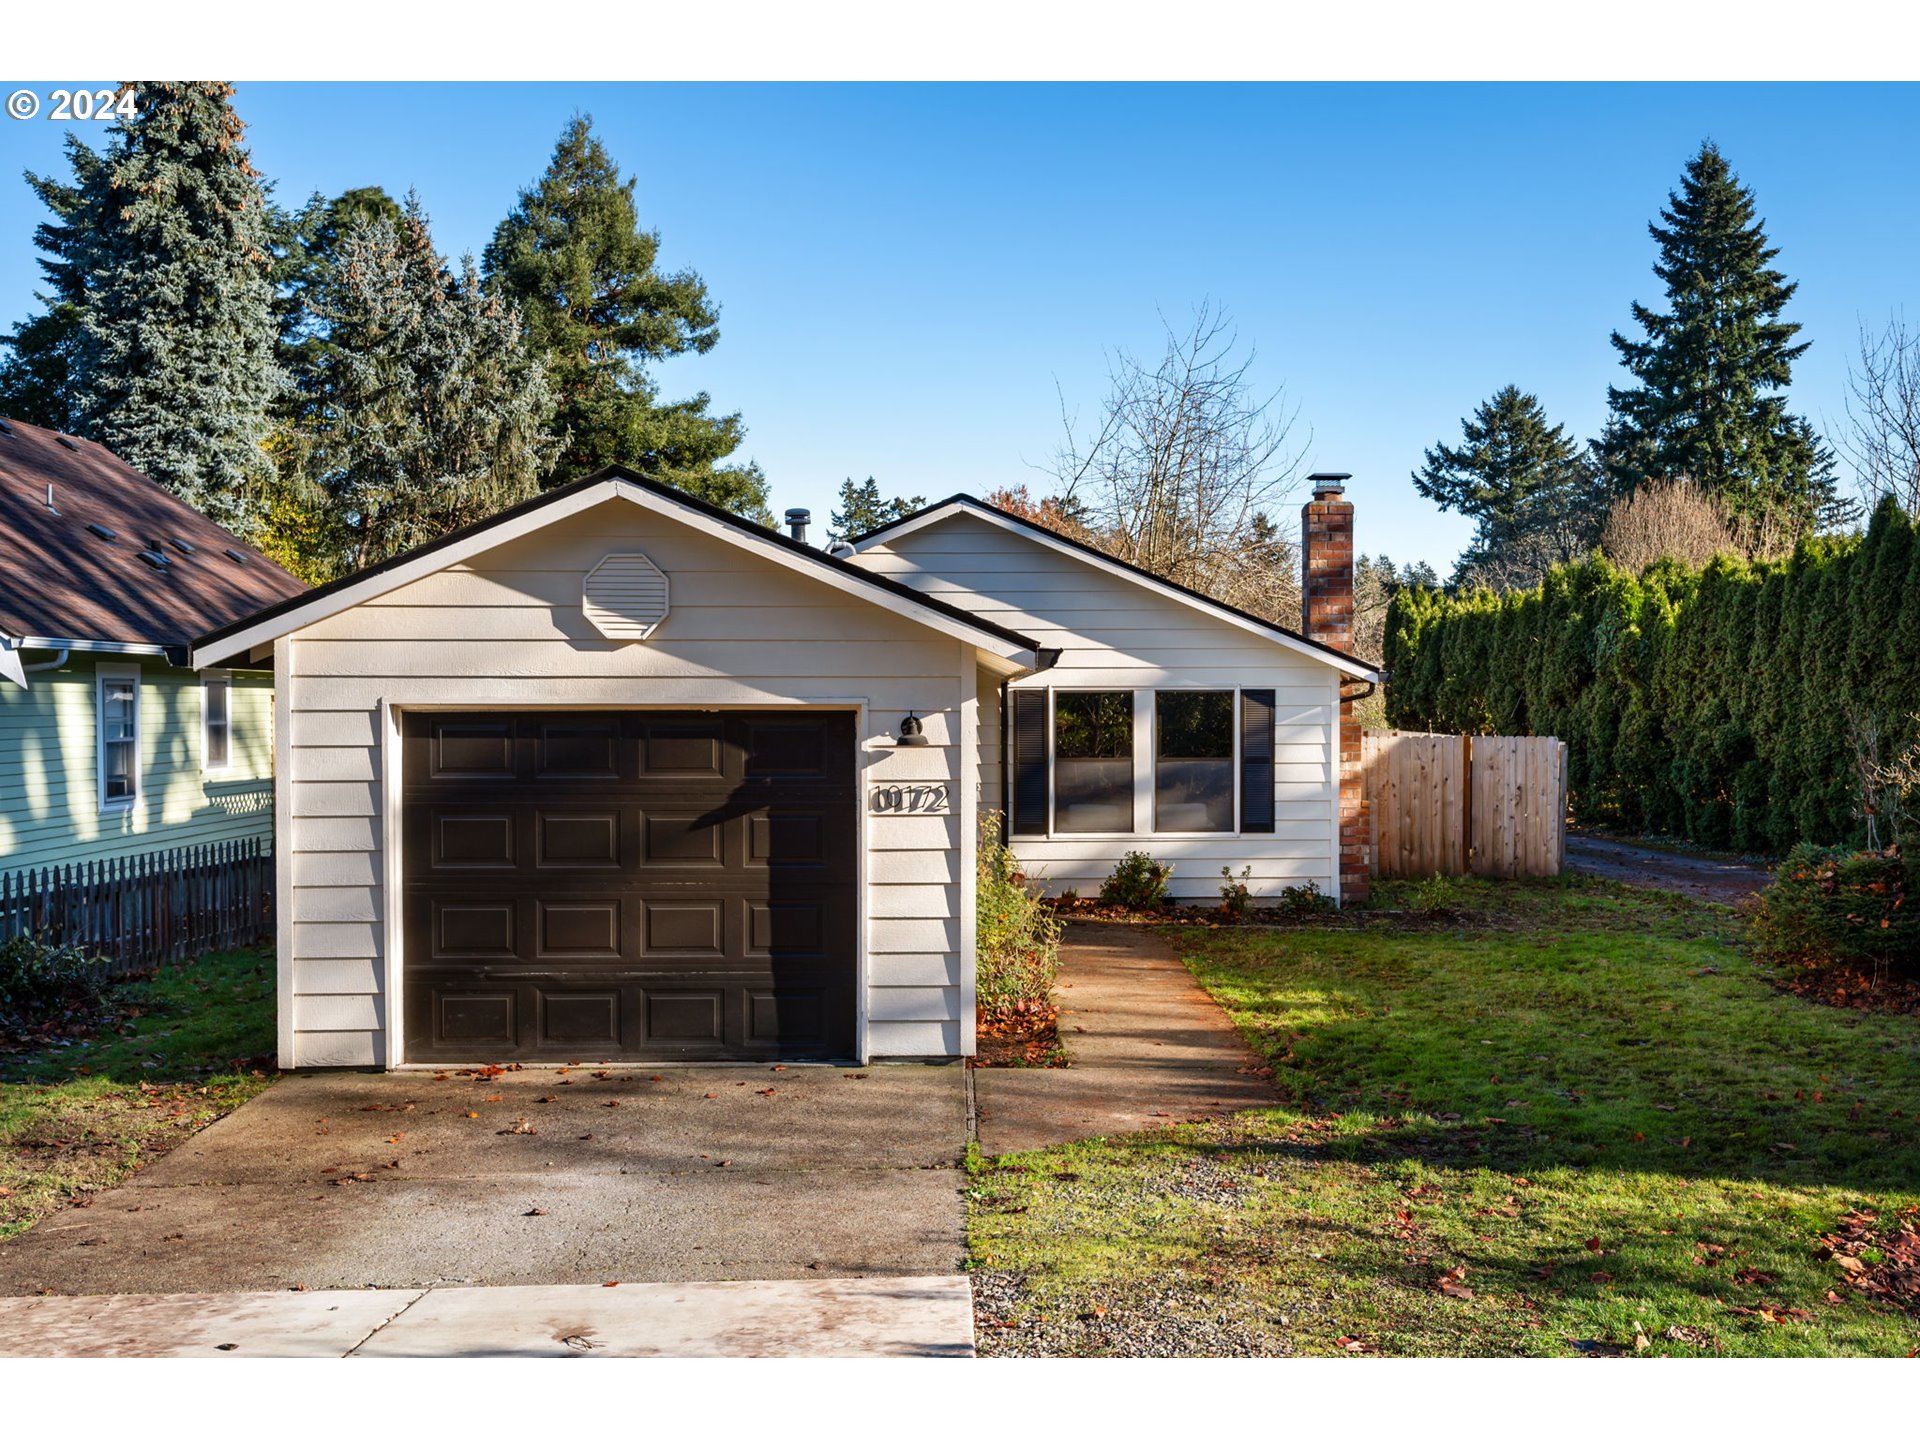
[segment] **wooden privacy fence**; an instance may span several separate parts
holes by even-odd
[[[149,854],[0,874],[0,944],[24,933],[54,944],[76,944],[107,959],[114,975],[138,974],[212,951],[263,942],[273,934],[274,862],[270,848],[258,838]]]
[[[1422,877],[1437,874],[1474,874],[1505,877],[1558,875],[1563,865],[1566,805],[1567,745],[1553,737],[1464,736],[1397,732],[1366,732],[1361,740],[1365,791],[1371,809],[1372,873],[1382,876]]]

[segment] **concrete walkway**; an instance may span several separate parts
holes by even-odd
[[[1277,1093],[1225,1014],[1160,938],[1143,927],[1120,924],[1070,924],[1062,946],[1059,975],[1060,1032],[1071,1066],[1052,1069],[987,1068],[973,1071],[978,1138],[983,1153],[994,1155],[1223,1115],[1234,1110],[1275,1104]]]
[[[965,1276],[888,1279],[411,1290],[285,1291],[240,1294],[71,1296],[0,1299],[0,1357],[205,1357],[209,1358],[432,1357],[506,1358],[647,1357],[968,1358],[974,1353],[970,1286]]]

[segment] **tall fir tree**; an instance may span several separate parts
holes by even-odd
[[[98,441],[219,523],[249,538],[259,533],[262,492],[273,470],[265,448],[273,405],[285,381],[275,355],[274,226],[266,189],[243,144],[244,126],[232,108],[233,87],[225,82],[130,82],[140,106],[134,118],[116,121],[103,155],[74,141],[75,180],[69,192],[35,180],[57,221],[42,228],[42,244],[62,267],[79,313],[67,359],[74,430]]]
[[[883,497],[874,477],[870,476],[864,482],[856,483],[849,477],[842,482],[836,507],[830,511],[829,541],[851,540],[871,530],[923,508],[926,504],[924,497]]]
[[[1654,271],[1664,285],[1667,307],[1663,312],[1635,302],[1631,313],[1644,338],[1614,333],[1611,341],[1636,385],[1609,388],[1610,417],[1598,447],[1616,491],[1626,494],[1650,479],[1686,478],[1719,497],[1747,528],[1750,549],[1782,550],[1831,514],[1837,491],[1832,459],[1808,422],[1785,409],[1793,364],[1809,347],[1795,338],[1801,327],[1780,317],[1798,287],[1771,265],[1780,252],[1769,243],[1751,190],[1742,185],[1717,147],[1707,141],[1687,164],[1680,187],[1649,232],[1660,250]]]
[[[1550,425],[1536,397],[1508,384],[1462,421],[1463,443],[1456,447],[1440,443],[1425,453],[1425,465],[1411,476],[1419,492],[1442,507],[1476,520],[1476,535],[1456,567],[1456,580],[1486,583],[1498,590],[1535,585],[1549,566],[1578,558],[1590,548],[1600,519],[1602,482],[1588,454],[1557,425]]]
[[[709,352],[718,339],[718,310],[699,275],[689,269],[668,273],[659,267],[660,232],[640,228],[632,178],[624,179],[584,116],[578,116],[563,131],[548,167],[498,227],[482,258],[488,285],[520,307],[535,349],[546,351],[559,406],[555,424],[562,443],[546,484],[560,485],[617,462],[746,516],[767,520],[765,479],[754,465],[722,465],[745,436],[739,415],[710,415],[708,395],[662,403],[650,367],[668,357]]]
[[[504,298],[486,293],[471,259],[452,274],[435,251],[418,200],[409,195],[398,227],[381,218],[349,227],[313,304],[328,341],[319,358],[313,390],[314,436],[305,468],[330,499],[336,570],[348,571],[378,562],[534,495],[552,459],[552,395],[542,361],[527,346],[520,317]]]
[[[0,362],[0,413],[57,431],[72,432],[78,427],[72,384],[73,357],[81,329],[81,316],[87,293],[86,246],[93,239],[87,227],[73,224],[83,207],[83,195],[98,185],[105,159],[70,133],[65,144],[72,181],[26,172],[25,182],[51,214],[35,227],[35,243],[42,253],[38,260],[45,288],[36,294],[44,309],[16,325],[11,335],[0,337],[8,352]]]

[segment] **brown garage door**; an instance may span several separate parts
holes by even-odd
[[[410,714],[404,721],[403,801],[406,1054],[413,1061],[845,1058],[853,1056],[856,967],[854,718],[848,713],[562,713]]]

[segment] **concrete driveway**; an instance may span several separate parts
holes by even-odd
[[[170,1293],[460,1285],[540,1285],[952,1275],[963,1257],[962,1160],[967,1134],[964,1071],[957,1066],[891,1066],[862,1070],[796,1068],[592,1069],[291,1076],[91,1205],[54,1216],[0,1248],[0,1294]]]

